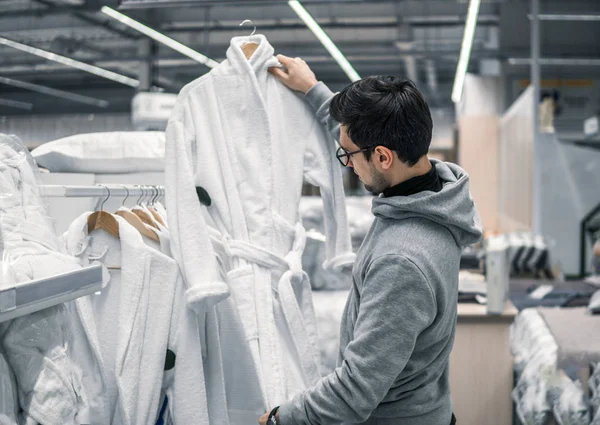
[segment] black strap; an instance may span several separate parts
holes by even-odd
[[[457,421],[456,422],[456,418],[454,414],[452,414],[452,417],[450,425],[456,425]]]
[[[272,423],[276,423],[276,413],[278,412],[279,408],[279,406],[273,408],[268,417],[267,421],[267,425],[269,425]],[[271,421],[272,420],[274,421]]]

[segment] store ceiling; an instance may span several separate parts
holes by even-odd
[[[450,106],[450,94],[461,43],[468,0],[348,1],[308,1],[303,3],[361,75],[390,74],[415,79],[433,107]],[[153,65],[153,83],[169,92],[178,92],[181,87],[210,69],[162,45],[148,42],[146,37],[100,13],[101,5],[118,6],[115,1],[83,0],[0,0],[0,37],[37,47],[136,78],[149,60]],[[223,59],[230,40],[233,36],[249,34],[252,28],[238,26],[244,19],[251,19],[260,33],[265,34],[278,53],[302,57],[311,65],[318,77],[337,90],[350,81],[329,54],[284,1],[223,1],[187,0],[184,6],[167,2],[152,8],[120,8],[123,13],[218,61]],[[4,46],[0,46],[0,77],[16,79],[109,101],[106,111],[128,111],[135,89]],[[469,71],[494,74],[500,69],[496,60],[503,62],[510,56],[527,57],[528,49],[518,44],[510,52],[501,48],[499,29],[505,9],[526,8],[528,0],[484,1],[481,5]],[[32,103],[34,113],[102,112],[99,107],[86,105],[0,84],[0,98]],[[0,114],[31,112],[0,105]],[[528,34],[528,23],[526,19],[519,23],[519,34]],[[594,5],[595,0],[580,0]]]

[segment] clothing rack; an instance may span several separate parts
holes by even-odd
[[[78,270],[49,277],[20,283],[10,287],[0,288],[0,323],[70,301],[100,291],[103,285],[103,270],[101,264],[95,264]],[[44,197],[62,198],[99,198],[102,203],[112,197],[146,197],[151,200],[165,195],[165,187],[150,185],[100,185],[86,186],[60,185],[40,185],[40,195]]]
[[[67,197],[71,198],[100,197],[106,197],[107,199],[111,197],[139,197],[143,196],[159,198],[165,195],[165,190],[163,186],[149,185],[129,185],[100,184],[96,185],[83,186],[65,185],[40,185],[40,194],[44,197]]]

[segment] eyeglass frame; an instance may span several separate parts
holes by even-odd
[[[372,145],[352,152],[348,152],[341,146],[339,146],[336,152],[336,157],[338,160],[342,165],[342,166],[347,167],[350,161],[352,156],[358,153],[368,151],[366,150],[372,149],[378,146],[379,145]],[[341,158],[345,158],[343,157],[347,158],[347,162],[345,164]],[[345,153],[342,154],[338,153],[341,151]]]

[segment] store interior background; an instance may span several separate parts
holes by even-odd
[[[413,80],[430,105],[434,126],[431,157],[458,163],[471,176],[471,191],[487,236],[525,233],[542,236],[548,249],[553,279],[530,285],[555,284],[568,291],[594,273],[593,248],[600,231],[600,135],[597,124],[600,113],[600,0],[481,0],[461,100],[453,103],[452,96],[470,0],[403,0],[399,1],[307,0],[302,3],[361,76],[390,74]],[[63,137],[101,132],[165,130],[175,95],[186,85],[211,69],[185,56],[100,12],[107,5],[220,63],[232,38],[256,32],[265,35],[278,53],[305,59],[319,79],[336,92],[351,82],[346,74],[286,1],[174,0],[111,1],[93,0],[0,0],[0,37],[71,58],[139,80],[137,89],[0,44],[0,133],[16,134],[30,150]],[[466,309],[459,325],[453,364],[457,412],[461,425],[517,423],[513,390],[519,379],[509,341],[509,327],[518,315],[515,309],[495,317]],[[44,184],[106,184],[163,185],[161,172],[117,174],[83,173],[42,173]],[[97,199],[56,199],[49,206],[59,234],[82,212],[95,206]],[[355,214],[368,214],[369,195],[350,171],[345,176],[345,189]],[[14,85],[15,80],[106,101],[100,106],[44,94]],[[580,337],[589,360],[600,361],[600,318],[595,329]],[[570,378],[580,377],[585,387],[593,369],[578,366]],[[319,192],[306,184],[304,191],[307,198]],[[341,313],[341,306],[331,300],[333,315]],[[306,201],[305,212],[314,207],[315,197]],[[512,276],[531,280],[540,276]],[[154,111],[144,110],[144,105],[153,105]],[[481,250],[472,254],[479,260]]]

